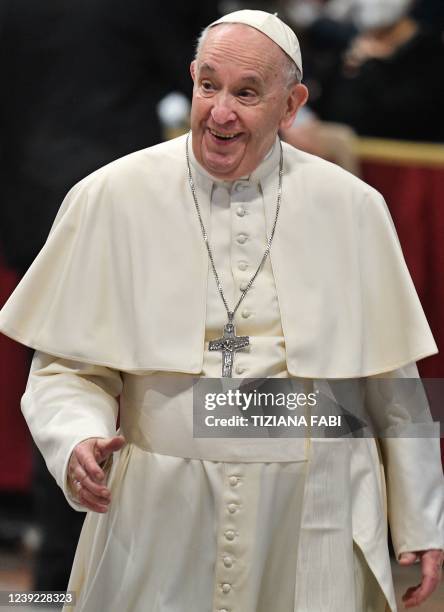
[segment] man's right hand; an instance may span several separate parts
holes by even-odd
[[[111,498],[111,494],[105,483],[105,474],[101,466],[113,453],[121,449],[126,442],[122,435],[109,438],[88,438],[75,446],[71,455],[68,466],[68,483],[72,491],[81,504],[93,511],[106,514]]]

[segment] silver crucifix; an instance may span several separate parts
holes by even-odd
[[[211,351],[222,350],[222,377],[232,377],[232,372],[233,360],[235,352],[244,348],[249,345],[249,336],[236,336],[234,324],[230,320],[224,327],[223,337],[213,340],[209,342],[209,350]]]

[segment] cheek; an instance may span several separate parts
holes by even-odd
[[[197,96],[193,98],[193,102],[191,112],[191,124],[195,124],[203,120],[208,113],[207,109],[207,105],[204,100],[203,100]]]
[[[274,127],[277,123],[275,116],[275,112],[270,108],[268,112],[256,117],[254,122],[250,122],[252,135],[255,140],[261,140],[271,132]]]

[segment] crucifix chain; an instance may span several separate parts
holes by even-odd
[[[189,132],[186,139],[186,158],[188,175],[188,179],[194,202],[196,211],[217,287],[227,313],[228,321],[224,328],[223,336],[215,340],[210,341],[209,346],[209,351],[222,350],[222,377],[231,377],[232,371],[234,353],[249,345],[249,336],[236,336],[233,320],[238,309],[262,268],[269,254],[277,223],[280,208],[282,193],[283,161],[283,152],[281,143],[279,140],[280,150],[279,177],[275,216],[271,232],[262,258],[258,266],[238,300],[233,310],[230,310],[224,294],[221,282],[215,266],[213,255],[208,236],[202,217],[199,206],[194,181],[192,175],[188,148],[189,144],[190,132]]]

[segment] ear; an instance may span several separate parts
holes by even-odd
[[[307,102],[308,96],[308,90],[306,86],[302,84],[295,84],[290,90],[287,98],[283,116],[279,125],[279,129],[286,129],[292,126],[295,117],[299,108],[303,106]]]
[[[195,82],[196,75],[197,69],[197,64],[196,60],[193,60],[190,65],[190,71],[193,82]]]

